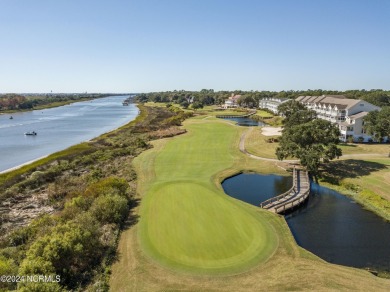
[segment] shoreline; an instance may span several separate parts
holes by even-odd
[[[140,112],[139,108],[136,116],[132,119],[133,120],[127,121],[108,131],[97,135],[87,140],[84,140],[77,143],[64,148],[39,157],[20,164],[3,170],[0,170],[0,175],[8,173],[21,168],[27,165],[31,164],[40,160],[46,158],[55,153],[63,151],[69,148],[77,145],[83,143],[89,143],[103,135],[105,135],[109,133],[117,130],[125,126],[135,120],[139,116]],[[132,103],[137,107],[138,107],[136,103]],[[80,101],[75,101],[72,103],[78,102]],[[6,113],[0,113],[0,115],[1,115]],[[30,111],[34,111],[36,109],[34,109]],[[64,106],[62,105],[61,105],[57,107]],[[89,101],[87,100],[82,100],[85,101]],[[23,111],[18,111],[18,112],[22,112]]]
[[[59,101],[51,103],[36,106],[36,107],[28,109],[18,109],[2,111],[1,110],[0,115],[4,115],[11,114],[27,112],[38,110],[42,110],[47,109],[64,106],[67,105],[74,103],[88,101],[97,99],[102,98],[109,97],[109,95],[107,96],[98,97],[90,98],[82,98],[78,100],[73,100]]]
[[[24,166],[28,165],[32,163],[48,157],[50,155],[56,152],[53,152],[53,153],[46,155],[40,157],[26,162],[16,166],[0,171],[0,174],[4,174],[18,169]]]

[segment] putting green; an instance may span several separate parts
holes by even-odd
[[[237,127],[214,121],[199,123],[187,123],[188,134],[172,139],[158,152],[156,151],[153,165],[148,164],[154,171],[146,195],[142,201],[140,225],[140,238],[142,246],[147,255],[162,265],[178,270],[206,274],[241,272],[267,259],[277,247],[277,237],[271,227],[263,217],[262,213],[247,205],[228,197],[213,184],[211,177],[218,172],[223,170],[233,163],[235,155],[239,155],[234,146],[239,136]],[[143,160],[142,154],[137,161],[144,161],[153,157],[149,152]]]

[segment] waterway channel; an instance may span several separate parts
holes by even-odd
[[[369,268],[377,270],[390,271],[390,224],[375,214],[363,208],[353,200],[331,189],[312,183],[311,192],[308,202],[298,209],[285,216],[286,221],[299,245],[329,262],[359,268]],[[286,190],[293,184],[291,178],[275,175],[241,174],[223,181],[222,186],[228,195],[256,206],[261,202]]]
[[[0,115],[0,172],[64,149],[68,147],[91,139],[121,126],[134,119],[138,114],[138,109],[133,103],[128,106],[123,106],[121,102],[129,96],[110,96],[89,101],[73,103],[65,106],[41,110]],[[37,136],[27,136],[23,133],[33,131],[37,132]],[[9,119],[12,114],[13,119]]]

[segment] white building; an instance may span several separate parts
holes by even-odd
[[[225,102],[223,106],[222,107],[226,109],[229,108],[234,108],[238,107],[238,102],[237,104],[238,99],[242,96],[240,95],[236,95],[232,94],[226,101],[225,99]]]
[[[323,95],[321,96],[299,96],[296,100],[302,103],[309,109],[316,111],[318,118],[320,118],[338,124],[341,134],[340,139],[344,142],[348,140],[348,137],[352,137],[353,141],[358,142],[367,142],[372,136],[367,135],[364,129],[364,122],[363,118],[371,111],[378,110],[381,108],[362,100],[349,99],[342,95]]]
[[[290,99],[284,98],[276,98],[270,97],[272,98],[264,98],[259,101],[259,108],[267,109],[271,111],[276,114],[278,113],[278,106],[283,103],[288,101]]]

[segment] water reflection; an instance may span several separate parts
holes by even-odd
[[[274,196],[284,192],[288,190],[292,185],[292,177],[285,176],[269,175],[261,175],[251,173],[253,174],[241,174],[230,178],[226,180],[221,184],[224,190],[228,195],[254,205],[259,206],[261,202]]]
[[[242,117],[244,118],[222,118],[228,120],[235,121],[237,125],[242,126],[265,126],[265,124],[264,123],[260,121],[256,121],[252,119],[247,117]]]

